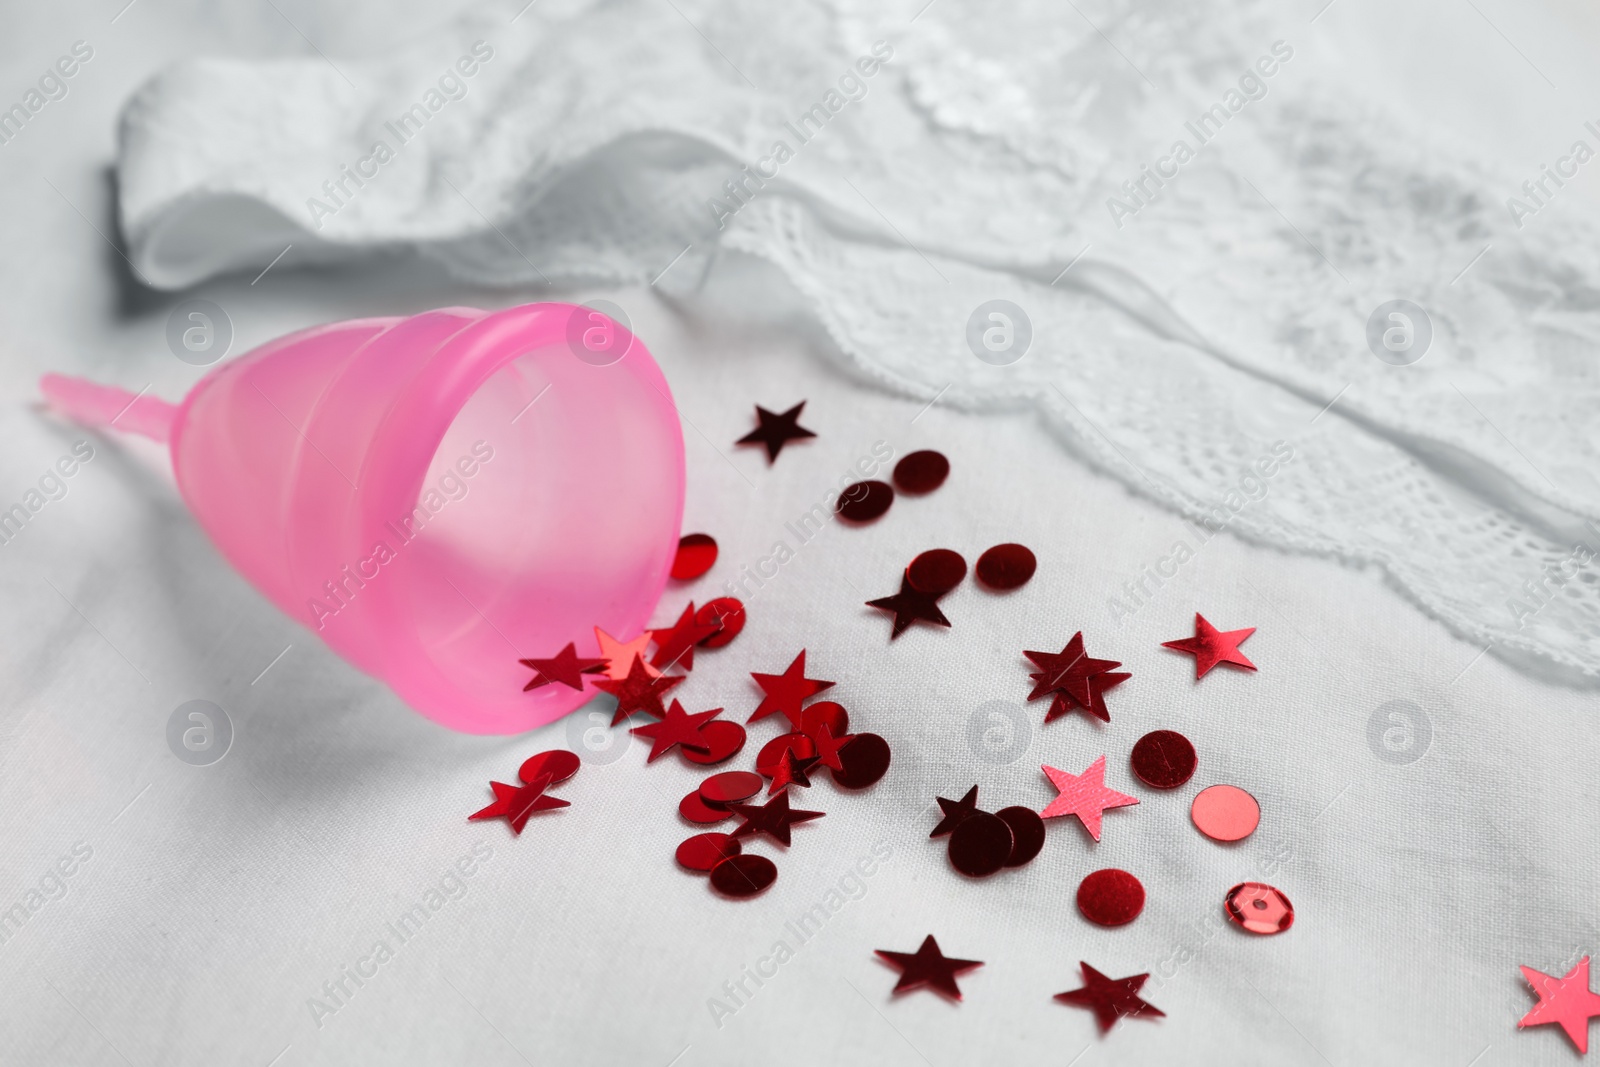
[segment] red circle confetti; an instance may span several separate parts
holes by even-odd
[[[696,764],[707,765],[720,763],[730,758],[742,749],[746,740],[746,731],[738,723],[727,720],[716,719],[705,723],[698,731],[698,740],[708,746],[708,752],[698,752],[686,746],[680,746],[680,750],[687,759]]]
[[[887,771],[891,760],[891,751],[887,742],[880,736],[873,733],[857,734],[840,749],[839,754],[844,770],[833,772],[835,783],[843,789],[864,789],[879,781]]]
[[[879,518],[888,510],[894,499],[894,490],[889,484],[879,481],[871,480],[852,484],[842,492],[835,506],[836,514],[845,521],[859,524],[871,522]]]
[[[950,835],[949,850],[950,863],[960,872],[972,877],[983,877],[994,874],[1005,866],[1013,851],[1014,843],[1012,832],[1007,822],[990,813],[978,811],[962,820]]]
[[[893,472],[893,480],[895,487],[905,494],[918,495],[929,493],[939,488],[947,478],[950,468],[949,460],[941,453],[933,450],[919,450],[906,455],[896,465]]]
[[[1021,544],[1007,543],[991,547],[979,557],[975,569],[977,579],[986,586],[994,590],[1007,591],[1022,587],[1034,574],[1038,563],[1033,552]]]
[[[760,792],[765,784],[761,776],[750,771],[729,771],[710,776],[701,785],[697,794],[709,806],[716,807],[747,800]]]
[[[733,814],[726,810],[715,808],[707,804],[698,791],[688,793],[680,802],[679,807],[680,815],[690,822],[705,825],[713,824],[730,818]]]
[[[1139,779],[1152,788],[1173,789],[1189,781],[1196,769],[1197,757],[1192,743],[1179,732],[1168,730],[1158,730],[1145,734],[1133,747],[1131,759],[1134,772]]]
[[[739,840],[726,833],[706,832],[691,837],[683,841],[676,850],[677,863],[690,870],[700,872],[709,872],[725,859],[742,854],[742,846]]]
[[[1081,883],[1077,895],[1077,905],[1086,919],[1101,926],[1118,926],[1130,922],[1140,914],[1145,902],[1145,890],[1138,878],[1125,871],[1113,868],[1096,871],[1085,877]]]
[[[1217,841],[1229,842],[1241,840],[1253,833],[1259,824],[1260,814],[1259,805],[1253,796],[1244,790],[1230,785],[1214,785],[1201,791],[1195,798],[1191,807],[1191,817],[1195,825],[1203,834]]]
[[[701,626],[715,626],[716,630],[700,640],[697,644],[706,648],[719,648],[728,644],[741,632],[746,620],[745,608],[740,600],[730,597],[719,597],[708,602],[696,611],[695,622]]]
[[[718,557],[718,546],[710,535],[702,533],[694,533],[682,536],[671,570],[671,577],[678,581],[689,581],[700,577],[710,570]]]
[[[776,880],[777,872],[775,864],[765,857],[751,854],[741,854],[722,860],[711,870],[710,879],[712,887],[724,895],[739,898],[754,896],[769,887]]]
[[[1034,859],[1042,849],[1046,838],[1045,824],[1039,814],[1030,808],[1013,806],[999,810],[995,815],[1007,824],[1011,831],[1013,840],[1012,850],[1004,865],[1008,867],[1020,867]]]
[[[906,576],[912,587],[920,592],[936,596],[941,596],[953,589],[962,581],[967,572],[967,563],[959,553],[948,549],[932,549],[919,554],[907,568]]]
[[[548,774],[550,777],[548,785],[553,786],[570,779],[578,770],[581,765],[581,761],[578,755],[570,750],[558,749],[539,753],[531,757],[522,764],[519,770],[519,776],[524,783],[530,785],[540,776]]]
[[[1263,883],[1246,882],[1232,888],[1225,899],[1225,909],[1230,919],[1248,932],[1261,935],[1269,935],[1284,932],[1292,926],[1294,919],[1293,905],[1279,889]]]
[[[848,734],[848,712],[842,705],[831,701],[822,701],[810,705],[802,711],[799,731],[814,739],[821,731],[822,726],[826,725],[832,737],[839,740]]]
[[[815,743],[805,733],[788,733],[772,739],[759,751],[756,762],[756,769],[758,773],[769,779],[775,776],[785,751],[792,751],[796,759],[804,759],[816,755]]]

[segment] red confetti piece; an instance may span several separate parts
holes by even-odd
[[[1586,956],[1563,978],[1557,978],[1525,966],[1519,967],[1522,974],[1540,1000],[1518,1023],[1519,1029],[1529,1026],[1551,1024],[1559,1025],[1580,1053],[1586,1054],[1588,1039],[1588,1019],[1600,1014],[1600,997],[1590,991],[1590,958]]]
[[[1220,662],[1251,671],[1258,669],[1237,647],[1256,631],[1254,627],[1231,631],[1219,631],[1197,612],[1195,618],[1195,636],[1188,638],[1164,642],[1162,646],[1195,656],[1196,681],[1202,678]]]
[[[1151,1016],[1158,1017],[1166,1014],[1137,995],[1150,975],[1146,973],[1120,979],[1111,979],[1084,962],[1080,962],[1085,985],[1079,989],[1054,995],[1054,999],[1061,1002],[1087,1008],[1093,1011],[1102,1034],[1108,1031],[1124,1016],[1139,1017]]]
[[[1197,766],[1196,752],[1191,742],[1182,734],[1172,730],[1157,730],[1146,734],[1134,745],[1130,761],[1135,775],[1148,786],[1158,789],[1171,789],[1185,784],[1193,775]]]
[[[731,803],[728,808],[744,820],[734,832],[734,836],[742,837],[757,833],[764,834],[786,847],[790,845],[791,826],[822,817],[825,813],[790,808],[788,792],[784,791],[760,807],[741,802]]]
[[[494,781],[489,784],[496,798],[491,804],[469,816],[469,822],[502,817],[506,818],[514,832],[519,836],[530,816],[541,811],[552,810],[569,806],[569,802],[544,794],[550,783],[549,775],[542,775],[520,787]]]
[[[965,819],[979,812],[977,802],[978,785],[973,785],[960,801],[954,801],[941,797],[935,798],[942,811],[942,817],[929,836],[933,838],[949,834]]]
[[[661,718],[667,714],[661,697],[684,680],[683,676],[664,675],[651,670],[640,655],[635,655],[626,677],[621,682],[603,678],[595,683],[597,688],[616,697],[617,706],[611,725],[616,726],[629,717],[640,712]]]
[[[1280,890],[1264,883],[1246,882],[1232,888],[1225,899],[1225,910],[1231,920],[1250,933],[1261,935],[1273,935],[1287,930],[1294,924],[1294,910],[1292,904]]]
[[[907,455],[898,461],[893,471],[893,481],[896,488],[905,494],[918,495],[930,493],[941,486],[949,475],[950,465],[948,459],[940,452],[932,450],[918,450]]]
[[[982,961],[944,957],[933,935],[929,934],[915,953],[908,953],[885,950],[875,950],[875,954],[902,971],[893,991],[898,994],[926,987],[951,999],[959,1001],[962,995],[955,980],[956,976],[983,965]]]
[[[854,736],[842,746],[839,754],[843,767],[843,771],[835,771],[833,775],[836,785],[842,788],[853,790],[865,789],[880,780],[887,771],[891,760],[891,751],[887,742],[879,735],[872,733],[863,733]]]
[[[679,812],[686,820],[698,824],[713,824],[732,818],[732,813],[724,808],[713,807],[704,800],[698,791],[692,791],[680,801]]]
[[[1104,784],[1106,758],[1103,754],[1079,776],[1046,765],[1042,769],[1058,791],[1058,796],[1039,814],[1046,819],[1074,814],[1096,841],[1100,840],[1103,810],[1138,804],[1138,799],[1107,788]]]
[[[977,579],[992,590],[1009,591],[1021,587],[1034,575],[1038,563],[1033,552],[1021,544],[1008,543],[991,547],[979,557],[975,569]]]
[[[689,581],[699,578],[710,570],[718,556],[718,545],[710,535],[702,533],[693,533],[681,536],[678,550],[670,572],[671,578],[677,581]]]
[[[985,877],[1001,870],[1009,859],[1014,847],[1014,840],[1008,824],[992,814],[978,810],[960,822],[951,833],[948,852],[950,861],[958,871],[971,877]]]
[[[798,425],[798,421],[806,402],[802,401],[782,414],[776,414],[756,405],[758,427],[737,441],[740,445],[759,444],[765,447],[770,465],[774,462],[785,444],[789,441],[816,437],[815,433]]]
[[[1005,867],[1016,868],[1031,862],[1042,850],[1046,837],[1045,825],[1040,815],[1028,807],[1012,806],[996,811],[996,817],[1006,822],[1011,831],[1014,843],[1012,851],[1005,863]]]
[[[742,846],[737,839],[727,833],[708,832],[695,835],[683,841],[678,847],[675,854],[678,863],[690,871],[708,873],[721,862],[727,858],[741,854]]]
[[[840,704],[830,701],[820,701],[810,705],[803,710],[798,726],[800,731],[816,740],[825,725],[834,738],[842,738],[847,735],[849,718],[847,710]]]
[[[708,804],[725,808],[727,804],[747,800],[761,792],[764,783],[761,775],[746,771],[728,771],[711,776],[701,784],[697,794]]]
[[[695,614],[697,624],[715,626],[715,631],[700,640],[700,646],[706,648],[720,648],[730,643],[741,632],[746,620],[745,608],[740,600],[730,597],[718,597],[702,606]]]
[[[814,742],[817,761],[837,775],[845,771],[842,754],[843,747],[854,739],[853,735],[834,736],[831,725],[824,721],[814,735]]]
[[[782,675],[774,675],[752,672],[751,676],[762,689],[765,696],[747,722],[753,723],[773,714],[782,713],[796,729],[802,724],[802,702],[834,686],[835,682],[805,678],[806,651],[802,649]]]
[[[594,630],[600,651],[600,656],[606,660],[605,674],[609,680],[620,681],[626,679],[634,660],[646,657],[647,647],[651,640],[651,631],[645,630],[630,642],[618,641],[597,625]],[[651,677],[657,676],[660,672],[646,664],[646,672]]]
[[[1109,927],[1127,924],[1139,915],[1144,905],[1146,896],[1144,888],[1138,878],[1126,871],[1110,868],[1093,872],[1083,879],[1077,893],[1077,906],[1086,919],[1098,925]]]
[[[698,739],[705,747],[704,753],[685,745],[681,750],[683,757],[695,764],[712,765],[724,762],[742,750],[747,738],[746,732],[742,726],[729,720],[715,719],[706,723],[698,730]]]
[[[710,879],[712,887],[727,897],[744,898],[759,894],[775,882],[777,875],[776,866],[771,860],[759,855],[742,854],[725,859],[712,869]]]
[[[697,749],[702,752],[709,751],[709,744],[702,738],[700,727],[721,712],[721,707],[691,715],[685,712],[678,700],[674,699],[661,720],[633,728],[632,733],[650,739],[653,747],[646,762],[652,762],[675,746]]]
[[[817,757],[797,758],[792,750],[785,750],[780,757],[768,791],[769,796],[784,790],[791,785],[809,787],[811,782],[806,772],[819,761]]]
[[[917,590],[911,583],[908,576],[902,575],[900,591],[894,595],[867,602],[867,606],[890,612],[894,615],[890,640],[897,638],[917,620],[947,628],[951,625],[937,604],[937,597]]]
[[[1028,699],[1032,701],[1054,693],[1052,703],[1045,719],[1046,724],[1078,708],[1108,723],[1110,718],[1104,699],[1105,692],[1129,678],[1131,674],[1114,672],[1113,668],[1120,666],[1120,662],[1091,658],[1086,655],[1081,631],[1074,635],[1060,653],[1026,650],[1023,654],[1041,669],[1029,676],[1036,682]]]
[[[520,659],[520,663],[535,671],[534,676],[523,689],[528,691],[554,682],[558,682],[580,691],[584,684],[582,675],[604,671],[608,665],[604,659],[577,657],[574,642],[569,642],[555,657]]]
[[[715,623],[697,621],[694,604],[691,600],[675,624],[671,628],[651,630],[651,634],[658,647],[652,663],[655,667],[666,669],[681,661],[685,670],[692,669],[694,649],[699,642],[717,632],[720,627]]]
[[[894,489],[888,484],[876,479],[854,483],[843,490],[835,504],[836,516],[849,523],[863,524],[875,521],[888,511],[894,499]]]
[[[1259,805],[1253,796],[1244,790],[1230,785],[1213,785],[1197,794],[1191,806],[1191,818],[1195,825],[1203,834],[1217,841],[1228,842],[1241,840],[1253,833],[1259,824],[1260,814]]]
[[[581,767],[581,758],[575,753],[565,748],[538,753],[524,762],[519,769],[519,778],[526,784],[530,785],[540,776],[547,776],[549,785],[558,785],[572,778]]]
[[[950,592],[964,579],[968,566],[960,553],[947,549],[932,549],[919,554],[907,568],[906,578],[917,591],[937,597]]]
[[[817,755],[814,741],[809,736],[797,732],[782,735],[769,741],[758,754],[756,764],[756,771],[766,778],[773,778],[784,753],[790,751],[802,758]]]

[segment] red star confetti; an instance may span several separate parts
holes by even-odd
[[[937,605],[938,597],[918,590],[904,573],[901,579],[900,591],[894,595],[867,602],[867,606],[890,612],[894,615],[890,640],[897,638],[917,620],[948,628],[951,624]]]
[[[760,807],[740,802],[729,803],[726,807],[745,820],[733,832],[733,837],[742,837],[757,833],[763,833],[785,846],[791,845],[791,825],[822,817],[825,813],[790,808],[788,791],[784,791]]]
[[[759,427],[738,440],[737,444],[759,444],[765,446],[770,464],[774,462],[784,445],[789,441],[816,437],[815,433],[798,425],[798,420],[807,402],[803,401],[781,414],[775,414],[760,406],[755,406]]]
[[[808,788],[811,783],[806,772],[818,762],[818,758],[814,756],[803,758],[796,757],[792,750],[785,750],[780,759],[768,791],[769,797],[792,785]]]
[[[802,702],[834,686],[834,682],[805,678],[806,651],[802,649],[782,675],[774,675],[752,672],[751,676],[766,694],[748,721],[752,723],[781,711],[797,729],[801,724]]]
[[[554,657],[543,659],[533,658],[518,660],[536,673],[523,690],[528,691],[556,681],[577,690],[582,690],[584,682],[582,675],[604,671],[607,667],[606,660],[599,658],[579,658],[575,651],[575,643],[570,642]]]
[[[821,723],[813,737],[817,762],[832,771],[843,772],[844,768],[840,753],[844,746],[853,739],[853,735],[834,736],[831,724]]]
[[[651,664],[658,668],[667,668],[681,661],[685,671],[693,668],[694,648],[700,641],[717,633],[721,628],[720,623],[697,620],[694,602],[691,601],[675,624],[670,628],[650,630],[651,634],[658,647]]]
[[[1067,644],[1060,653],[1026,650],[1023,654],[1041,670],[1029,676],[1035,680],[1035,686],[1028,699],[1032,701],[1046,695],[1055,694],[1045,721],[1050,722],[1077,707],[1109,723],[1110,717],[1104,702],[1104,693],[1132,676],[1126,673],[1114,673],[1114,668],[1121,666],[1120,662],[1093,658],[1086,655],[1081,630]]]
[[[494,781],[489,784],[496,797],[490,805],[469,816],[469,821],[478,821],[501,817],[506,818],[514,832],[520,835],[528,819],[535,813],[569,806],[569,802],[544,794],[552,782],[553,774],[542,773],[520,787]]]
[[[983,965],[981,961],[945,957],[931,933],[914,954],[887,950],[875,950],[877,955],[902,971],[893,991],[898,994],[926,987],[954,1000],[961,1001],[962,995],[955,980],[955,976]]]
[[[626,642],[618,641],[597,625],[594,629],[601,656],[608,662],[605,671],[608,678],[614,681],[620,681],[626,678],[635,659],[645,656],[651,639],[651,632],[647,630],[631,641]],[[645,668],[650,677],[658,676],[660,672],[647,664]]]
[[[1117,979],[1110,979],[1086,963],[1080,961],[1085,985],[1080,989],[1056,994],[1053,999],[1072,1005],[1088,1008],[1093,1011],[1102,1034],[1109,1030],[1121,1017],[1165,1016],[1163,1012],[1139,997],[1138,993],[1148,978],[1148,973]]]
[[[1590,958],[1586,956],[1563,978],[1557,978],[1525,966],[1519,967],[1522,974],[1540,1000],[1518,1023],[1519,1029],[1529,1026],[1551,1024],[1559,1025],[1581,1054],[1586,1054],[1588,1041],[1588,1019],[1600,1014],[1600,997],[1590,991]]]
[[[1162,646],[1195,656],[1196,681],[1202,678],[1219,663],[1225,663],[1252,671],[1258,669],[1237,647],[1255,632],[1254,627],[1231,631],[1218,631],[1200,613],[1195,614],[1195,633],[1194,637],[1164,642]]]
[[[948,835],[964,820],[979,811],[976,801],[979,786],[973,785],[960,801],[952,801],[942,797],[935,798],[942,811],[942,819],[930,834],[930,838]]]
[[[626,676],[620,681],[603,679],[596,682],[596,687],[616,697],[617,708],[611,725],[616,726],[631,715],[641,712],[663,719],[667,713],[662,701],[662,696],[683,681],[685,677],[664,675],[654,671],[647,665],[641,655],[635,655]]]
[[[1041,768],[1058,791],[1058,796],[1040,814],[1045,819],[1070,815],[1076,815],[1094,839],[1099,842],[1101,835],[1102,814],[1105,809],[1138,804],[1138,799],[1109,789],[1104,784],[1106,758],[1103,754],[1079,776],[1046,765]]]
[[[677,745],[703,752],[707,752],[709,747],[700,735],[700,728],[721,712],[721,707],[692,715],[685,712],[678,700],[674,699],[661,720],[633,728],[631,733],[651,739],[653,747],[646,762],[652,762]]]

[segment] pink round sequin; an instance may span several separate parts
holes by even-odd
[[[1247,882],[1232,887],[1225,899],[1225,909],[1230,919],[1248,932],[1261,935],[1269,935],[1284,932],[1292,926],[1294,919],[1293,905],[1279,889],[1263,883]]]
[[[1260,808],[1254,797],[1243,789],[1229,785],[1215,785],[1202,790],[1195,798],[1191,807],[1191,817],[1196,827],[1205,835],[1217,841],[1230,842],[1244,839],[1254,832],[1260,821]]]

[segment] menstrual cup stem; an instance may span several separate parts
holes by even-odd
[[[177,406],[160,399],[85,380],[51,373],[40,379],[41,390],[52,407],[61,413],[86,426],[103,426],[141,435],[162,443],[168,443]]]

